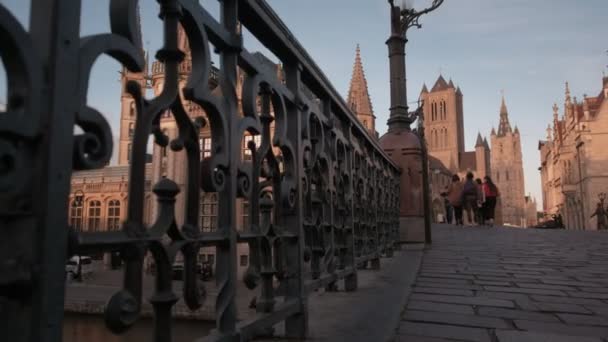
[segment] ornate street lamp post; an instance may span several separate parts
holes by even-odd
[[[431,6],[423,10],[418,11],[409,5],[412,1],[403,0],[401,6],[396,6],[393,0],[388,0],[391,7],[391,35],[386,42],[389,50],[391,96],[390,116],[388,121],[389,131],[409,126],[413,122],[413,118],[408,114],[406,77],[405,54],[405,46],[407,42],[407,30],[412,27],[421,28],[419,21],[420,17],[436,9],[442,4],[444,0],[433,0]]]
[[[391,7],[391,35],[386,42],[389,51],[391,98],[390,116],[387,123],[389,133],[404,130],[409,131],[411,123],[417,118],[419,119],[418,134],[421,150],[423,203],[424,217],[424,234],[426,243],[431,243],[431,214],[430,191],[428,169],[428,155],[424,135],[424,125],[423,104],[410,114],[408,110],[406,76],[405,53],[405,46],[407,42],[407,30],[413,27],[421,28],[419,21],[420,17],[438,8],[445,0],[433,0],[430,6],[419,11],[410,6],[412,0],[402,0],[401,6],[396,6],[393,0],[388,0]]]

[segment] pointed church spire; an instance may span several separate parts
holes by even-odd
[[[565,84],[565,95],[566,103],[570,104],[569,103],[571,102],[571,95],[569,87],[569,82],[566,81]]]
[[[423,88],[422,86],[421,94],[425,94],[428,93],[428,89],[425,83],[423,83]]]
[[[498,129],[498,136],[503,136],[507,134],[508,133],[512,132],[512,129],[509,122],[508,113],[507,107],[505,101],[504,92],[502,96],[502,101],[500,111],[500,121]]]
[[[476,148],[478,147],[482,147],[484,146],[483,141],[483,140],[480,133],[478,131],[478,134],[475,146]]]
[[[454,84],[451,78],[449,80],[448,86],[451,88],[455,88]]]
[[[431,90],[431,92],[439,91],[447,89],[449,86],[441,74],[440,75]]]
[[[371,133],[375,133],[375,119],[364,72],[362,64],[359,45],[357,43],[355,58],[348,96],[347,98],[347,102],[352,111],[357,115],[357,117]]]
[[[483,143],[485,148],[489,150],[490,149],[489,144],[486,137],[484,137]]]

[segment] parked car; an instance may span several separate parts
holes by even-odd
[[[91,275],[93,271],[92,259],[88,256],[74,256],[68,260],[65,267],[68,278],[82,280],[87,277]]]

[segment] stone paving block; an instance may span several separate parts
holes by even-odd
[[[534,302],[538,312],[539,311],[553,313],[559,313],[557,312],[568,313],[591,314],[592,312],[581,305],[564,303],[558,303],[538,302]]]
[[[601,306],[605,304],[601,300],[595,299],[580,298],[566,297],[549,296],[541,295],[531,295],[532,300],[537,301],[543,302],[562,303],[570,304],[589,305],[594,305]]]
[[[549,332],[563,335],[576,336],[585,336],[608,337],[608,327],[575,326],[561,323],[553,323],[533,321],[523,320],[514,320],[514,323],[518,329],[529,331]]]
[[[460,289],[464,290],[479,291],[484,289],[481,285],[459,284],[436,282],[419,281],[415,283],[417,286],[424,287],[442,288],[451,289]]]
[[[576,288],[569,286],[561,285],[547,284],[537,283],[517,282],[516,280],[515,284],[519,287],[525,288],[542,289],[554,290],[563,291],[574,291],[577,289]]]
[[[469,280],[473,280],[474,278],[473,276],[469,275],[454,274],[448,273],[437,273],[425,272],[423,269],[420,274],[420,276],[424,277],[433,278],[439,278],[454,279]]]
[[[551,314],[541,313],[537,312],[520,310],[512,309],[496,308],[488,307],[478,307],[478,314],[482,316],[497,317],[508,319],[520,319],[537,321],[550,322],[559,322],[558,318]]]
[[[517,301],[528,301],[532,302],[529,295],[520,293],[502,292],[489,291],[483,290],[485,291],[480,291],[476,293],[478,297],[479,296],[493,298],[503,299]]]
[[[464,327],[436,324],[422,323],[406,322],[402,322],[399,328],[399,335],[407,335],[453,339],[478,342],[490,342],[492,341],[488,332],[486,329]]]
[[[555,290],[540,289],[522,288],[512,287],[488,286],[484,286],[484,289],[489,291],[502,292],[520,293],[529,294],[545,295],[552,296],[566,296],[566,293],[561,291]]]
[[[474,280],[474,283],[479,285],[496,286],[510,286],[511,284],[510,282],[504,281],[499,281],[481,280]]]
[[[526,331],[510,330],[498,330],[495,332],[498,342],[603,342],[599,337],[573,336],[566,336],[548,333],[542,333]]]
[[[457,289],[439,288],[431,287],[422,287],[417,285],[413,288],[413,292],[418,293],[438,294],[443,295],[447,295],[468,296],[473,296],[473,291],[469,290]]]
[[[410,335],[398,335],[394,341],[395,342],[442,342],[455,341],[453,340],[433,337],[429,337]]]
[[[471,315],[452,313],[432,312],[426,311],[410,310],[408,309],[402,317],[403,320],[420,322],[435,323],[482,328],[496,328],[507,329],[512,327],[507,322],[500,318]]]
[[[594,316],[577,314],[565,313],[560,313],[556,315],[564,322],[568,324],[579,325],[604,326],[608,327],[608,318],[600,316]]]
[[[587,309],[598,315],[608,317],[608,305],[604,305],[606,306],[585,306],[586,308]]]
[[[463,279],[456,279],[442,278],[430,277],[426,277],[422,275],[418,275],[417,281],[422,282],[436,282],[452,284],[471,284],[472,282],[471,280]]]
[[[416,300],[436,302],[444,303],[461,304],[467,305],[490,306],[511,308],[515,308],[515,304],[511,301],[477,296],[475,297],[451,296],[439,295],[421,294],[415,293],[410,296],[410,300]]]
[[[579,291],[569,291],[567,292],[570,296],[580,298],[585,298],[598,299],[607,300],[608,298],[608,293],[595,293]]]
[[[431,311],[452,313],[469,314],[474,314],[473,306],[454,304],[440,303],[424,301],[420,301],[412,300],[407,304],[407,308],[413,310]]]
[[[584,287],[583,286],[579,287],[580,292],[581,291],[593,293],[608,293],[608,287]]]

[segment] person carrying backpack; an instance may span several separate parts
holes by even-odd
[[[477,211],[478,197],[478,186],[475,182],[473,173],[469,172],[466,175],[466,179],[463,188],[462,199],[464,211],[467,213],[467,219],[470,226],[474,221],[474,215]]]

